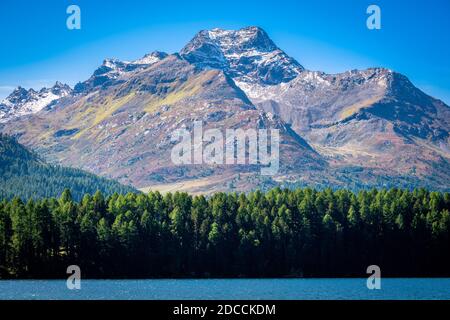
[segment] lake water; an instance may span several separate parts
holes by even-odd
[[[117,299],[201,300],[225,299],[230,300],[245,300],[274,299],[278,300],[295,299],[326,299],[428,299],[450,299],[450,278],[440,279],[381,279],[381,290],[368,290],[366,284],[366,279],[232,279],[184,280],[81,280],[81,290],[68,290],[65,280],[6,280],[0,281],[0,300],[9,299],[104,299],[112,300]]]

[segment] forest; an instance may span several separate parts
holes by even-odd
[[[83,278],[137,278],[264,277],[365,277],[368,265],[379,265],[383,276],[421,277],[450,276],[450,194],[417,189],[412,191],[399,189],[361,191],[356,193],[346,190],[283,189],[277,188],[264,193],[257,191],[246,194],[228,193],[217,193],[208,197],[176,192],[164,194],[158,192],[117,194],[106,197],[99,191],[92,195],[87,194],[78,202],[73,199],[70,190],[65,190],[59,198],[31,199],[25,202],[18,197],[0,202],[0,278],[66,278],[66,268],[70,265],[80,265]]]
[[[11,199],[15,196],[21,197],[22,199],[52,197],[58,196],[63,192],[65,188],[70,188],[72,195],[75,200],[81,200],[85,193],[95,193],[97,189],[109,195],[115,192],[122,194],[129,192],[138,192],[132,187],[123,185],[116,181],[97,176],[91,173],[75,168],[71,168],[48,164],[43,160],[34,152],[29,150],[17,142],[15,138],[0,133],[0,199]]]

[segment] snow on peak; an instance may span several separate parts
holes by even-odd
[[[88,80],[79,83],[75,85],[75,93],[82,93],[91,90],[100,86],[108,86],[114,83],[122,77],[127,76],[132,72],[142,70],[154,64],[168,56],[168,54],[163,52],[155,51],[139,59],[132,61],[124,61],[116,59],[105,59],[100,67],[95,70],[93,74]]]
[[[132,71],[138,68],[146,67],[155,63],[163,59],[169,55],[163,52],[156,51],[145,55],[141,58],[133,61],[124,61],[117,59],[105,59],[99,69],[103,70],[108,72],[113,71],[121,72]]]
[[[210,38],[218,42],[218,43],[224,51],[243,52],[250,50],[256,50],[262,52],[270,52],[278,49],[276,46],[264,30],[258,27],[249,27],[238,30],[225,30],[216,28],[207,32]]]
[[[259,83],[272,85],[290,81],[303,71],[304,69],[300,64],[276,46],[264,30],[258,27],[248,27],[238,30],[226,30],[217,28],[210,30],[204,30],[200,32],[181,50],[180,55],[190,62],[202,67],[216,68],[224,70],[230,76],[240,82]]]
[[[135,60],[131,62],[132,64],[141,65],[151,65],[163,59],[168,56],[168,54],[163,52],[156,51],[149,54],[146,54],[143,58]]]
[[[128,63],[127,61],[121,61],[117,59],[111,59],[109,58],[104,60],[102,66],[115,70],[120,69]]]
[[[0,123],[6,122],[18,117],[39,112],[40,111],[55,101],[61,98],[72,94],[72,89],[67,85],[57,81],[54,86],[49,88],[43,88],[37,91],[31,88],[27,90],[19,86],[6,98],[0,102]]]

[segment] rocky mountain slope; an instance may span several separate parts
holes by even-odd
[[[253,27],[235,31],[214,30],[201,32],[180,52],[188,59],[195,56],[192,60],[196,65],[220,68],[227,73],[259,109],[277,115],[297,133],[301,136],[338,171],[362,171],[364,178],[389,176],[398,178],[403,175],[419,180],[437,179],[439,187],[448,187],[450,148],[450,108],[441,101],[428,96],[417,88],[404,76],[391,70],[380,68],[350,71],[340,74],[329,74],[307,70],[275,46],[263,30]],[[223,60],[222,65],[215,65],[210,62]],[[203,54],[208,46],[214,48]]]
[[[145,69],[168,56],[167,53],[156,51],[146,55],[140,59],[133,61],[123,61],[116,59],[105,59],[100,67],[96,69],[91,77],[87,80],[76,85],[75,86],[74,90],[76,94],[87,93],[90,91],[101,88],[105,88],[114,84],[117,84],[134,71]]]
[[[329,75],[322,73],[306,71],[289,83],[270,87],[242,84],[241,86],[255,105],[267,112],[276,113],[321,154],[337,166],[357,166],[385,172],[407,174],[419,177],[427,177],[437,175],[448,170],[449,148],[450,108],[440,101],[428,96],[413,86],[406,77],[390,70],[377,68],[360,71],[352,71],[336,75]]]
[[[254,107],[245,95],[222,70],[200,70],[177,55],[172,55],[143,70],[137,69],[116,78],[114,83],[86,93],[68,97],[59,103],[59,107],[45,110],[28,119],[24,118],[7,124],[5,131],[18,135],[23,143],[31,146],[47,158],[71,166],[81,166],[86,170],[141,187],[157,184],[205,178],[221,182],[217,190],[232,184],[239,174],[241,181],[237,182],[244,189],[258,186],[260,179],[260,166],[222,165],[213,166],[204,164],[179,166],[171,162],[171,151],[175,143],[170,138],[174,131],[183,127],[190,130],[195,121],[202,121],[204,131],[210,128],[275,128],[280,130],[281,140],[280,152],[285,158],[280,172],[287,171],[289,167],[302,167],[310,172],[321,169],[325,164],[307,143],[275,116],[270,116]],[[216,180],[221,175],[222,179]]]
[[[442,190],[450,189],[449,107],[417,89],[406,77],[391,70],[376,68],[333,75],[307,70],[275,45],[262,28],[250,27],[235,31],[217,29],[201,31],[177,54],[153,53],[131,63],[112,59],[105,60],[89,79],[77,85],[72,94],[60,99],[52,107],[2,124],[0,130],[18,136],[21,142],[33,148],[52,161],[78,167],[140,187],[174,188],[197,192],[225,190],[245,190],[276,185],[344,186],[354,188],[377,186],[421,186]],[[204,129],[217,128],[223,132],[227,129],[275,128],[280,130],[280,170],[274,177],[262,177],[259,165],[174,165],[170,159],[172,147],[171,134],[179,128],[192,129],[194,121],[202,121]]]
[[[201,68],[210,68],[221,69],[236,81],[273,85],[292,80],[305,69],[299,63],[285,53],[275,45],[264,30],[256,27],[249,27],[237,31],[217,29],[200,31],[179,53],[183,58]]]
[[[68,85],[57,82],[52,88],[43,88],[38,91],[31,89],[27,90],[21,87],[16,88],[7,98],[0,102],[0,123],[8,121],[24,115],[36,113],[56,102],[58,99],[72,94],[72,90]]]

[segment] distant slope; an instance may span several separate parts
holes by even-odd
[[[26,199],[31,197],[35,198],[59,196],[65,188],[69,188],[74,198],[80,200],[85,193],[92,193],[99,190],[106,194],[111,194],[115,192],[124,193],[132,191],[136,191],[134,188],[126,186],[112,180],[105,179],[78,169],[75,169],[50,165],[41,160],[37,155],[31,152],[12,138],[8,136],[0,134],[0,199],[9,198],[16,196]]]

